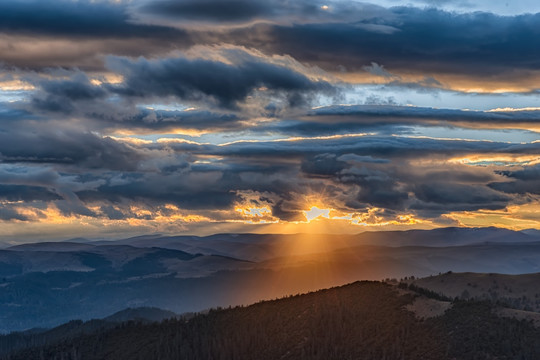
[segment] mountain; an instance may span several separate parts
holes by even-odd
[[[172,319],[150,324],[131,322],[110,328],[103,328],[59,341],[54,340],[14,352],[1,358],[10,360],[55,359],[149,359],[262,359],[428,359],[537,359],[540,355],[540,329],[525,321],[497,315],[497,306],[488,302],[455,300],[443,314],[421,318],[407,308],[420,300],[433,303],[445,302],[388,283],[364,281],[316,292],[257,303],[251,306],[215,310],[189,318]]]
[[[374,245],[399,246],[424,246],[439,247],[480,244],[485,243],[504,243],[535,242],[540,241],[540,237],[533,234],[526,234],[522,232],[493,227],[475,228],[449,227],[430,230],[419,230],[376,232],[365,232],[358,236],[367,243]]]
[[[153,248],[139,248],[123,245],[117,245],[99,246],[83,244],[57,242],[53,243],[39,243],[14,246],[0,251],[0,277],[5,276],[21,275],[38,272],[45,273],[55,271],[89,272],[99,270],[129,271],[131,269],[138,273],[152,273],[158,269],[164,269],[160,262],[167,259],[189,260],[201,255],[195,255],[176,250]]]
[[[167,319],[171,319],[179,316],[173,312],[151,307],[141,307],[139,308],[130,308],[122,310],[104,318],[103,321],[114,322],[118,323],[130,321],[155,322],[159,322]]]
[[[155,306],[182,312],[220,305],[221,294],[226,291],[220,283],[220,277],[214,278],[213,274],[252,267],[253,263],[221,256],[207,256],[199,254],[190,254],[177,250],[154,248],[139,248],[123,245],[92,246],[80,252],[77,246],[71,251],[56,243],[22,247],[0,251],[0,333],[37,327],[51,327],[75,318],[86,320],[103,317],[128,307]],[[198,279],[205,277],[206,281],[198,285]],[[48,251],[52,248],[59,251]]]
[[[103,331],[114,328],[119,324],[131,321],[139,323],[145,323],[160,322],[166,319],[171,319],[179,316],[174,313],[156,308],[141,307],[143,308],[129,308],[118,312],[102,319],[95,319],[84,322],[80,320],[73,320],[52,329],[33,329],[22,332],[15,332],[8,335],[0,336],[0,357],[14,351],[30,347],[41,346],[51,343],[59,342],[85,335]]]
[[[536,229],[525,229],[527,230],[522,230],[521,232],[531,237],[536,238],[540,238],[540,230]]]
[[[41,242],[37,243],[24,244],[8,247],[7,250],[14,251],[38,251],[59,252],[82,251],[87,250],[91,250],[96,246],[87,244],[71,242]]]
[[[43,243],[22,245],[0,250],[0,332],[20,331],[37,327],[50,328],[73,319],[87,320],[104,317],[129,307],[156,307],[177,313],[194,312],[218,306],[240,305],[339,285],[358,280],[379,280],[387,278],[424,277],[450,271],[516,274],[540,272],[540,243],[529,235],[500,229],[462,229],[451,228],[426,231],[367,233],[349,236],[327,235],[278,235],[222,234],[202,238],[192,237],[166,237],[155,235],[115,241],[84,243]],[[193,252],[183,251],[189,246]]]
[[[155,235],[143,236],[113,241],[99,241],[91,243],[96,245],[119,244],[137,247],[159,247],[209,255],[221,255],[253,261],[262,261],[282,256],[303,255],[315,252],[336,250],[363,245],[400,247],[405,246],[419,246],[438,247],[468,245],[487,243],[507,243],[540,242],[540,234],[531,234],[499,228],[490,227],[486,228],[462,228],[451,227],[431,230],[390,231],[366,232],[354,235],[314,234],[217,234],[205,237],[189,236],[167,236]]]
[[[415,285],[452,298],[458,298],[495,301],[515,309],[540,312],[540,273],[513,275],[490,273],[486,274],[470,273],[461,273],[449,272],[439,276],[417,279],[409,282]]]

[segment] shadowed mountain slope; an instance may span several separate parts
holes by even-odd
[[[405,308],[420,295],[413,292],[400,290],[394,286],[378,282],[357,282],[346,286],[231,309],[215,310],[186,319],[174,319],[152,324],[129,322],[113,328],[104,328],[92,333],[20,351],[3,358],[12,360],[53,359],[73,360],[78,359],[144,359],[148,360],[191,359],[327,359],[496,359],[537,359],[540,354],[539,331],[530,322],[496,316],[494,305],[488,302],[457,301],[441,316],[421,320]]]

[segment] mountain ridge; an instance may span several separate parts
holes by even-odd
[[[365,243],[353,237],[300,236],[260,236],[250,244],[248,235],[231,234],[221,241],[219,235],[201,242],[182,242],[176,250],[172,248],[178,241],[173,238],[161,243],[153,240],[142,248],[120,242],[84,245],[82,250],[76,251],[81,245],[50,243],[0,250],[0,332],[54,326],[80,316],[84,320],[102,317],[129,307],[157,307],[177,313],[194,312],[217,306],[241,305],[264,299],[271,299],[293,293],[310,291],[330,287],[360,279],[375,280],[408,276],[423,277],[449,271],[460,272],[497,272],[509,274],[540,272],[540,244],[534,237],[508,236],[516,233],[494,228],[480,231],[465,228],[422,232],[416,242],[431,244],[437,238],[440,246],[407,245],[411,241],[404,241],[401,246],[387,246],[384,241],[374,241],[385,237],[391,243],[393,234],[378,233],[376,239],[367,235]],[[401,233],[405,240],[419,233]],[[469,235],[455,241],[456,233]],[[434,236],[441,233],[447,234],[447,238]],[[172,246],[160,248],[170,240]],[[450,241],[454,246],[442,246]],[[208,251],[198,251],[204,246]],[[59,251],[44,251],[48,248]],[[485,239],[496,239],[492,243]]]
[[[398,289],[397,283],[358,281],[347,285],[256,303],[250,306],[211,310],[207,313],[150,324],[130,322],[112,327],[102,327],[91,333],[81,333],[63,340],[53,340],[35,347],[30,346],[0,357],[3,360],[30,360],[44,357],[52,359],[82,359],[121,360],[126,359],[169,360],[181,358],[198,359],[220,358],[229,359],[323,359],[332,360],[351,358],[374,359],[454,359],[505,358],[536,359],[540,354],[540,345],[537,340],[540,335],[540,328],[535,327],[528,321],[500,316],[495,310],[497,305],[487,302],[455,299],[445,312],[422,318],[408,309],[411,304],[419,299],[429,299],[431,292]]]

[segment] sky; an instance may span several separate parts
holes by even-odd
[[[0,241],[13,242],[75,238],[118,238],[150,233],[202,235],[225,232],[287,233],[309,232],[350,233],[378,230],[427,229],[450,226],[540,229],[540,3],[536,1],[388,0],[374,2],[297,0],[94,0],[4,0],[0,2]]]

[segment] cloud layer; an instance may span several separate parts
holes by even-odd
[[[372,4],[349,1],[316,2],[203,0],[116,1],[8,1],[0,3],[0,217],[5,239],[23,239],[36,235],[45,237],[98,236],[151,232],[290,231],[325,231],[320,226],[332,223],[350,233],[370,229],[463,225],[540,227],[540,219],[533,210],[540,206],[539,173],[540,151],[538,95],[540,14],[502,15],[497,3],[491,12],[468,12],[455,3],[402,6],[397,2]],[[308,224],[307,210],[324,209],[321,216]]]

